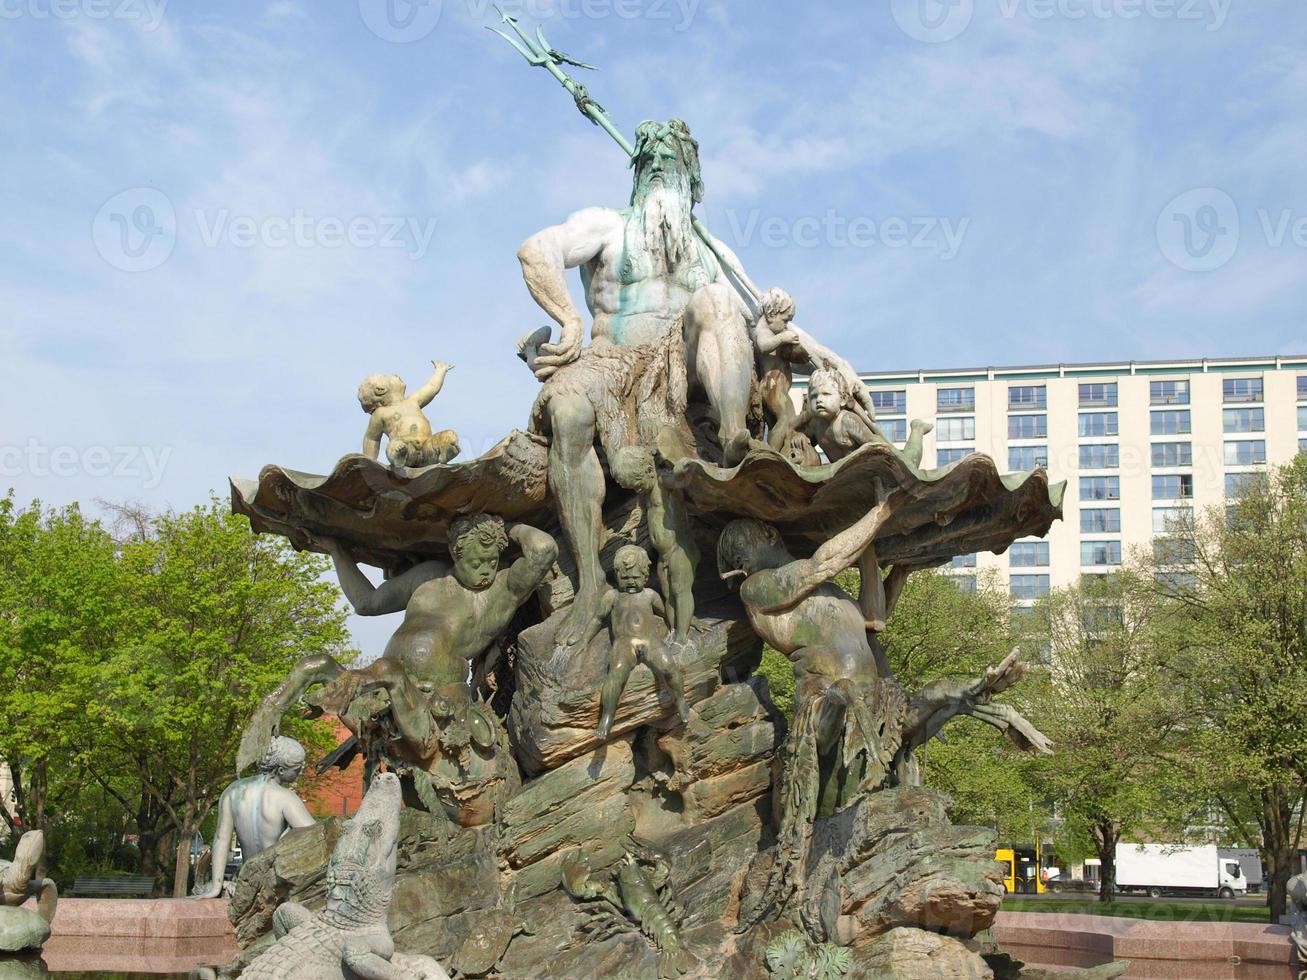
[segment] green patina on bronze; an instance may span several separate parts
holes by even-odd
[[[624,150],[634,177],[627,207],[587,207],[529,236],[517,250],[525,287],[552,323],[521,338],[515,350],[540,386],[526,426],[478,458],[416,467],[378,460],[379,432],[435,437],[419,411],[444,371],[410,404],[387,378],[367,389],[399,414],[370,426],[366,453],[348,455],[321,477],[270,465],[253,481],[232,481],[232,506],[260,530],[332,556],[344,591],[359,614],[404,613],[403,622],[378,660],[356,672],[321,658],[300,663],[247,728],[241,758],[252,761],[296,703],[337,716],[356,734],[330,761],[362,754],[372,769],[389,768],[408,805],[396,830],[394,896],[380,913],[400,950],[433,956],[467,976],[843,976],[884,969],[982,974],[981,950],[962,941],[991,925],[1003,893],[990,830],[952,826],[945,797],[921,787],[915,751],[960,715],[993,724],[1025,750],[1049,751],[1049,742],[1012,707],[994,701],[1026,671],[1014,654],[975,679],[939,681],[914,690],[892,674],[881,641],[908,576],[955,557],[1046,534],[1060,514],[1063,488],[1042,469],[1004,475],[982,454],[934,470],[921,466],[930,422],[916,419],[904,446],[886,439],[867,391],[848,362],[793,323],[796,304],[786,289],[759,290],[734,254],[693,215],[704,194],[698,144],[683,119],[641,123],[630,142],[566,67],[588,68],[505,16],[502,36],[532,65],[545,68]],[[312,910],[334,901],[320,870],[346,825],[333,821],[293,833],[243,868],[231,912],[242,944],[257,945],[284,897]],[[763,640],[790,658],[796,681],[793,725],[776,710],[757,670]],[[832,581],[854,569],[862,580],[856,600]],[[589,320],[571,297],[570,270],[578,270]],[[803,410],[794,410],[795,375],[811,377]],[[388,573],[381,586],[362,575],[360,561]],[[343,962],[328,935],[325,962]]]

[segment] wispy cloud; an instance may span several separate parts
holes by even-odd
[[[578,116],[566,93],[482,28],[494,19],[489,4],[444,1],[438,24],[401,44],[370,28],[358,5],[236,0],[217,8],[169,3],[157,24],[89,17],[6,19],[0,32],[0,167],[0,332],[7,354],[1,407],[16,438],[49,444],[172,447],[160,483],[17,475],[18,493],[54,501],[124,495],[183,506],[272,460],[319,472],[357,445],[364,420],[352,393],[363,374],[382,369],[416,377],[433,356],[458,365],[431,413],[474,453],[524,422],[537,386],[511,352],[515,339],[546,320],[522,287],[513,249],[529,233],[586,204],[624,205],[631,177],[607,137]],[[793,291],[804,325],[865,367],[1266,353],[1301,339],[1307,259],[1292,235],[1266,235],[1259,214],[1292,223],[1307,215],[1300,174],[1307,145],[1307,25],[1295,0],[1231,6],[1217,29],[1173,19],[1035,16],[1017,0],[977,4],[966,28],[948,43],[922,43],[898,28],[886,4],[736,2],[661,4],[676,16],[616,16],[616,6],[562,1],[542,9],[550,42],[603,68],[582,80],[627,131],[643,117],[685,117],[701,141],[708,195],[703,212],[716,231],[769,220],[782,234],[735,243],[755,279]],[[1231,197],[1241,229],[1228,261],[1206,272],[1185,271],[1159,242],[1159,217],[1180,194],[1212,186]],[[965,227],[955,252],[886,243],[885,220]],[[172,246],[157,266],[131,273],[101,255],[116,234],[132,247]],[[131,191],[163,194],[173,217],[123,205],[95,232],[105,204]],[[851,221],[879,232],[860,244],[847,240]],[[389,220],[399,247],[379,245]],[[818,242],[794,233],[816,222]]]

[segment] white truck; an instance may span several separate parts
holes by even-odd
[[[1237,860],[1240,864],[1249,894],[1261,893],[1265,885],[1260,852],[1254,848],[1229,848],[1221,847],[1218,853],[1221,858]]]
[[[1172,844],[1151,844],[1119,843],[1116,849],[1116,885],[1121,893],[1144,893],[1154,898],[1170,895],[1203,895],[1229,899],[1246,894],[1248,885],[1237,859],[1220,856],[1215,845],[1191,846]]]

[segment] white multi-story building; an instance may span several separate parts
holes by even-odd
[[[1146,547],[1180,509],[1220,505],[1251,474],[1268,464],[1282,464],[1307,447],[1307,356],[1266,357],[868,373],[862,376],[876,402],[878,422],[893,441],[903,443],[911,418],[934,420],[936,429],[926,439],[923,466],[942,466],[975,451],[992,455],[1001,470],[1014,471],[1045,465],[1052,481],[1067,480],[1063,521],[1055,523],[1046,539],[1017,541],[1004,555],[983,554],[956,559],[951,570],[965,588],[988,568],[1000,573],[1017,607],[1087,574],[1109,572],[1137,547]]]

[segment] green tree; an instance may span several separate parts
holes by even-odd
[[[15,815],[0,807],[8,829],[40,829],[48,833],[71,808],[86,780],[96,745],[95,732],[85,704],[95,691],[94,679],[101,663],[111,655],[112,625],[121,605],[113,541],[99,524],[86,518],[76,506],[46,511],[38,502],[23,511],[16,508],[11,494],[0,502],[0,674],[6,681],[0,688],[0,754],[15,786]]]
[[[1101,863],[1100,901],[1110,901],[1115,887],[1115,851],[1120,840],[1144,829],[1182,826],[1183,817],[1172,812],[1164,755],[1173,744],[1184,714],[1168,673],[1164,622],[1166,617],[1149,582],[1125,572],[1055,591],[1038,603],[1035,620],[1049,637],[1051,660],[1042,718],[1058,752],[1040,765],[1049,792],[1058,802],[1070,851],[1084,851],[1089,843]]]
[[[324,558],[294,551],[281,537],[251,535],[246,519],[233,516],[216,499],[209,506],[155,516],[124,510],[128,531],[119,548],[119,585],[123,607],[117,619],[112,652],[101,664],[90,717],[100,738],[116,755],[113,768],[92,772],[100,785],[132,815],[140,834],[143,861],[151,872],[149,855],[164,851],[166,837],[175,842],[174,895],[187,893],[189,844],[232,776],[240,730],[258,702],[302,656],[347,654],[346,614],[335,586],[323,580]],[[330,728],[320,723],[287,726],[312,751],[330,744]],[[125,771],[133,774],[139,790],[130,796],[115,788],[115,776]]]
[[[1269,894],[1271,915],[1278,919],[1284,910],[1285,890],[1297,850],[1303,846],[1304,809],[1307,802],[1307,456],[1301,454],[1290,464],[1249,483],[1225,511],[1213,507],[1168,529],[1172,544],[1159,550],[1151,570],[1174,606],[1172,675],[1183,690],[1188,728],[1184,749],[1172,755],[1189,785],[1219,808],[1235,841],[1259,848],[1270,873]]]
[[[886,654],[897,677],[911,691],[935,679],[948,676],[977,677],[1001,661],[1022,639],[1012,628],[1008,596],[995,576],[980,576],[975,591],[962,590],[953,576],[928,569],[910,574],[883,636]],[[1033,841],[1042,834],[1051,814],[1036,777],[1038,761],[1016,749],[1006,737],[988,725],[963,718],[949,727],[945,735],[918,751],[925,784],[949,794],[954,801],[954,819],[993,827],[1005,842]],[[1003,698],[1040,726],[1039,690],[1044,680],[1037,669]]]

